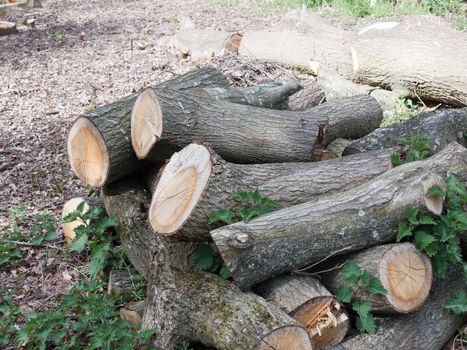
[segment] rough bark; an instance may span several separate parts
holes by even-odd
[[[183,338],[221,349],[287,349],[286,345],[279,342],[288,339],[298,349],[311,349],[311,344],[306,331],[292,318],[260,297],[250,293],[243,293],[230,282],[212,274],[190,271],[190,257],[196,247],[196,244],[176,242],[170,239],[161,239],[152,233],[145,220],[148,197],[142,186],[130,181],[120,181],[105,188],[104,200],[107,210],[119,223],[118,230],[122,245],[130,260],[140,272],[148,278],[148,292],[142,326],[143,329],[152,328],[158,329],[155,345],[163,349],[172,349],[177,340]]]
[[[429,258],[417,250],[412,243],[400,243],[377,246],[355,254],[345,257],[345,260],[353,260],[362,270],[368,270],[374,277],[378,278],[387,292],[386,296],[370,293],[367,289],[354,288],[354,299],[372,302],[372,311],[376,313],[409,313],[421,307],[428,297],[432,282],[432,270]],[[339,269],[335,269],[327,273],[321,275],[323,283],[331,292],[335,293],[337,289],[344,281]],[[342,259],[338,262],[342,263]]]
[[[467,140],[463,134],[467,128],[467,108],[460,109],[441,109],[433,112],[423,113],[405,122],[378,129],[347,146],[343,154],[346,155],[391,147],[395,146],[400,143],[400,140],[411,136],[424,136],[428,138],[431,152],[435,153],[442,149],[448,144],[455,141],[467,147]]]
[[[456,316],[446,309],[443,306],[455,291],[465,288],[465,282],[460,276],[461,272],[456,271],[443,280],[434,282],[433,287],[433,292],[421,309],[413,313],[397,317],[385,318],[377,320],[377,332],[373,335],[362,333],[347,340],[339,345],[332,348],[332,350],[359,350],[363,349],[382,350],[392,349],[405,350],[439,350],[457,332],[458,328],[466,322],[466,318],[465,314]]]
[[[109,274],[109,279],[107,293],[119,295],[124,301],[132,301],[134,298],[134,292],[140,282],[141,277],[136,271],[120,270],[112,270]]]
[[[82,214],[84,214],[92,207],[97,207],[101,209],[103,208],[103,204],[101,199],[96,197],[74,197],[66,202],[63,206],[62,213],[62,219],[66,217],[69,214],[77,210],[79,205],[84,202],[83,207]],[[91,220],[87,220],[84,224],[79,218],[71,222],[65,223],[63,225],[64,238],[69,245],[75,237],[75,228],[81,225],[89,225]]]
[[[141,164],[137,160],[132,148],[130,136],[131,124],[131,112],[138,94],[133,94],[108,105],[100,107],[79,117],[75,122],[70,132],[68,140],[68,149],[72,170],[84,182],[93,186],[98,187],[122,177],[137,169]],[[228,87],[227,78],[215,69],[206,67],[189,72],[157,85],[156,86],[162,89],[170,88],[184,90],[195,87]]]
[[[336,157],[342,157],[344,151],[346,147],[350,145],[354,141],[346,139],[338,138],[333,141],[326,146],[325,150],[331,153]]]
[[[254,291],[289,314],[307,328],[314,348],[319,349],[340,343],[346,335],[349,325],[349,318],[344,308],[321,283],[318,279],[310,276],[300,276],[282,275],[263,283],[255,287]]]
[[[10,22],[0,21],[0,36],[4,36],[17,33],[17,28],[15,23]]]
[[[420,207],[438,215],[442,212],[442,199],[424,196],[430,185],[439,183],[442,187],[447,173],[462,173],[467,171],[467,150],[454,142],[436,155],[426,160],[409,163],[390,170],[365,184],[343,192],[320,197],[305,203],[279,210],[255,219],[248,223],[237,223],[211,231],[211,235],[234,280],[243,288],[247,288],[261,281],[283,272],[290,271],[306,266],[344,248],[352,251],[387,242],[395,238],[398,223],[403,219],[407,211],[415,207]]]
[[[149,213],[150,222],[155,232],[164,235],[171,235],[178,239],[203,241],[210,240],[210,232],[215,226],[209,224],[209,215],[219,209],[235,210],[238,204],[230,198],[233,193],[239,191],[252,191],[258,188],[261,194],[270,198],[283,207],[305,202],[319,195],[345,190],[363,183],[381,174],[391,168],[390,157],[392,150],[385,150],[323,162],[287,163],[248,165],[241,165],[226,162],[204,145],[192,144],[174,155],[165,167],[161,170],[160,179],[155,188]],[[193,162],[201,157],[203,162]],[[180,218],[175,223],[176,216]]]
[[[306,111],[300,112],[280,111],[235,104],[222,101],[213,101],[182,92],[157,89],[147,89],[139,97],[141,103],[136,102],[132,117],[132,141],[135,152],[142,159],[159,160],[166,147],[181,149],[195,140],[202,140],[210,144],[214,150],[227,160],[242,163],[255,163],[309,161],[317,139],[320,122],[328,123],[327,143],[338,137],[357,138],[375,129],[382,121],[382,112],[377,102],[369,96],[360,96],[314,107]]]
[[[219,88],[200,88],[190,89],[189,92],[202,97],[209,97],[216,100],[221,100],[230,102],[240,104],[273,109],[286,109],[288,106],[288,97],[301,90],[301,86],[297,83],[292,82],[282,85],[277,85],[273,86],[267,85],[261,85],[253,87],[249,87],[233,89]]]
[[[132,324],[134,328],[138,329],[140,327],[142,320],[144,312],[145,305],[145,301],[144,300],[136,302],[132,302],[128,304],[124,307],[120,308],[120,315],[121,319],[128,321]]]
[[[294,111],[303,111],[323,103],[326,102],[325,94],[315,78],[310,78],[300,82],[300,86],[301,84],[304,88],[289,97],[288,105],[288,109]]]

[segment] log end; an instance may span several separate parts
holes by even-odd
[[[428,297],[431,288],[432,280],[432,267],[429,258],[417,250],[413,244],[408,243],[394,245],[385,252],[380,262],[378,269],[379,278],[382,284],[388,292],[386,298],[391,305],[397,312],[406,313],[413,311],[421,307]]]
[[[440,197],[436,196],[427,196],[425,195],[431,187],[436,185],[440,187],[445,191],[446,189],[446,185],[443,178],[436,174],[432,174],[422,181],[424,198],[423,199],[425,205],[428,211],[436,215],[440,216],[443,210],[443,205],[445,198],[445,196]]]
[[[343,306],[335,299],[329,296],[321,296],[312,299],[291,314],[299,322],[306,327],[314,347],[320,349],[327,346],[339,344],[344,338],[347,333],[349,326],[349,318]]]
[[[153,195],[149,212],[149,218],[152,229],[157,233],[164,236],[168,236],[174,234],[186,221],[197,204],[205,189],[211,176],[212,168],[211,154],[207,147],[200,144],[193,143],[173,155],[163,170]]]
[[[84,202],[83,213],[87,212],[90,208],[88,204],[84,198],[80,197],[76,197],[67,201],[64,205],[62,211],[62,219],[68,215],[76,210],[80,204]],[[63,230],[65,239],[67,244],[71,243],[75,237],[75,228],[81,225],[84,225],[82,221],[77,219],[71,222],[63,224]],[[89,221],[84,224],[89,224]]]
[[[292,350],[290,349],[299,350],[312,350],[313,348],[309,337],[305,329],[299,326],[290,325],[274,329],[272,332],[271,332],[261,339],[256,349],[259,350]]]
[[[109,152],[101,133],[89,119],[82,117],[77,119],[73,125],[68,138],[68,151],[71,167],[75,174],[84,182],[95,187],[100,187],[104,185],[107,179],[109,170]]]
[[[160,138],[162,133],[163,127],[162,109],[156,94],[150,87],[139,94],[132,109],[131,120],[131,138],[133,148],[138,158],[142,159],[146,158],[148,154],[154,145]]]

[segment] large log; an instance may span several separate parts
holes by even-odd
[[[269,302],[273,303],[289,314],[307,328],[309,334],[313,344],[314,349],[319,349],[338,344],[342,341],[346,334],[349,327],[349,318],[344,308],[321,283],[318,279],[310,276],[300,276],[282,275],[259,285],[255,288],[255,292],[262,296]]]
[[[386,318],[377,320],[377,331],[374,335],[362,333],[347,340],[339,345],[332,348],[332,350],[359,350],[363,349],[382,350],[392,349],[405,350],[439,350],[458,330],[466,321],[466,314],[456,316],[446,309],[443,306],[456,290],[465,289],[465,281],[460,277],[462,273],[457,271],[452,273],[445,279],[436,281],[433,285],[433,292],[421,309],[415,312],[399,317]]]
[[[109,279],[108,284],[107,293],[110,295],[114,294],[119,296],[125,301],[131,301],[135,299],[135,292],[140,284],[143,277],[133,270],[111,270],[108,279]]]
[[[142,329],[153,328],[158,330],[155,345],[162,349],[172,349],[175,343],[183,338],[221,349],[280,349],[287,350],[291,346],[295,349],[312,350],[307,331],[292,318],[276,307],[267,303],[264,299],[251,293],[243,293],[230,282],[212,274],[190,271],[190,257],[197,245],[190,243],[176,242],[170,239],[161,239],[152,233],[147,224],[147,207],[149,199],[147,192],[134,181],[119,181],[104,188],[104,203],[109,214],[119,222],[118,231],[124,249],[130,260],[140,272],[146,276],[148,281],[146,304],[142,325]]]
[[[436,153],[450,143],[455,141],[467,147],[467,139],[463,134],[467,128],[467,108],[461,108],[459,109],[441,109],[433,112],[423,113],[401,124],[395,124],[384,128],[380,128],[365,136],[360,139],[355,141],[344,150],[345,155],[392,147],[400,143],[400,140],[412,136],[424,136],[428,138],[430,149],[432,153]]]
[[[100,107],[79,117],[74,123],[70,131],[68,139],[68,151],[70,163],[73,171],[81,180],[90,185],[98,187],[122,177],[138,168],[141,164],[137,160],[132,148],[130,137],[130,119],[132,109],[138,94],[133,94],[113,103]],[[192,71],[157,85],[162,90],[167,88],[184,90],[195,87],[228,87],[227,78],[215,69],[206,67]]]
[[[426,160],[409,163],[392,169],[365,184],[343,192],[319,197],[308,202],[276,211],[252,220],[249,224],[237,223],[211,231],[211,235],[234,280],[243,288],[248,288],[254,284],[280,273],[297,269],[319,260],[337,251],[347,248],[352,251],[387,242],[395,238],[398,223],[404,219],[406,212],[415,207],[419,207],[436,215],[442,214],[443,200],[438,197],[426,197],[425,192],[434,184],[444,185],[444,179],[448,172],[452,174],[467,172],[467,150],[454,142],[436,155]]]
[[[132,115],[131,139],[135,152],[140,159],[161,160],[161,156],[165,155],[167,146],[180,149],[197,140],[202,140],[210,144],[214,150],[227,160],[242,163],[254,163],[310,161],[317,140],[321,123],[328,123],[326,138],[327,143],[338,137],[357,138],[364,135],[378,127],[382,119],[382,112],[376,100],[367,96],[358,96],[332,103],[320,105],[303,112],[279,111],[230,103],[222,101],[214,101],[183,92],[158,89],[145,89],[137,99]]]
[[[210,241],[210,232],[215,226],[209,224],[209,214],[220,209],[235,210],[236,202],[231,199],[233,193],[239,191],[251,191],[258,187],[262,195],[269,197],[284,207],[304,202],[318,195],[344,190],[366,182],[391,168],[390,157],[392,150],[384,150],[325,162],[279,163],[253,165],[228,163],[204,145],[194,143],[175,154],[161,171],[152,199],[149,216],[151,226],[156,233],[166,236],[172,236],[181,240]]]
[[[432,270],[431,263],[428,257],[417,250],[412,243],[401,243],[376,246],[349,256],[345,256],[345,260],[352,260],[363,270],[368,270],[374,277],[378,278],[387,292],[386,296],[371,293],[365,288],[354,288],[354,299],[372,302],[372,311],[379,313],[408,313],[420,308],[428,297],[432,282]],[[338,288],[344,281],[340,269],[336,269],[321,275],[323,283],[334,294]]]

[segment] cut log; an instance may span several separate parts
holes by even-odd
[[[125,320],[131,323],[133,327],[137,329],[140,327],[142,320],[144,312],[145,305],[145,301],[141,299],[141,301],[129,303],[120,309],[120,315],[121,319]]]
[[[404,350],[439,350],[458,330],[466,321],[465,314],[456,316],[442,306],[444,305],[454,292],[465,288],[465,281],[460,277],[462,273],[457,271],[444,280],[436,281],[433,285],[433,292],[421,309],[416,312],[401,316],[381,319],[377,320],[377,330],[375,335],[362,333],[349,339],[337,346],[332,348],[334,350],[360,350],[364,349],[381,350],[393,349]]]
[[[241,165],[226,162],[203,144],[191,144],[173,156],[161,171],[152,199],[149,216],[151,226],[156,233],[165,236],[172,236],[181,240],[210,241],[209,231],[216,227],[209,224],[209,215],[216,210],[223,209],[235,210],[236,203],[230,198],[235,191],[248,191],[259,187],[260,193],[274,200],[281,206],[288,206],[304,202],[318,195],[344,190],[366,182],[391,168],[390,157],[392,150],[386,150],[359,155],[351,158],[347,157],[326,162],[286,163],[251,165]]]
[[[304,88],[289,97],[288,108],[293,111],[303,111],[323,103],[326,102],[325,94],[315,78],[308,78],[308,79],[300,81],[300,85]]]
[[[303,112],[280,111],[235,104],[222,101],[214,101],[178,91],[163,89],[146,89],[138,98],[132,113],[131,139],[135,152],[140,159],[161,160],[167,146],[180,149],[197,140],[202,140],[210,144],[214,150],[227,160],[242,163],[255,163],[309,161],[316,143],[319,129],[319,123],[324,122],[329,124],[326,139],[328,143],[338,137],[359,138],[378,127],[382,119],[382,112],[376,100],[367,96],[359,96],[333,103],[320,105]]]
[[[17,30],[16,23],[1,21],[0,22],[0,36],[4,36],[17,33]]]
[[[125,301],[132,301],[135,297],[134,292],[137,288],[141,281],[143,277],[135,271],[121,270],[112,270],[109,274],[109,278],[107,292],[109,295],[113,294],[118,295]]]
[[[336,157],[342,157],[344,151],[346,147],[350,145],[354,141],[346,139],[338,138],[333,141],[326,146],[325,150],[331,153]]]
[[[101,199],[96,197],[75,197],[65,202],[62,211],[62,218],[66,217],[69,214],[77,210],[79,205],[84,202],[82,214],[84,214],[92,207],[98,207],[102,209],[103,205]],[[63,224],[63,230],[65,239],[67,244],[71,243],[75,237],[75,230],[77,226],[84,225],[89,225],[90,221],[88,220],[84,222],[78,219],[71,222]]]
[[[282,275],[263,283],[255,287],[254,291],[286,312],[307,328],[314,349],[319,349],[338,344],[343,340],[349,327],[349,318],[344,308],[321,283],[318,279],[310,276],[300,276]]]
[[[217,88],[200,88],[190,89],[189,92],[202,97],[209,97],[216,100],[221,100],[239,104],[275,109],[288,109],[288,97],[303,88],[297,83],[292,82],[282,85],[277,85],[273,86],[267,85],[261,85],[253,87],[248,87],[235,89]]]
[[[392,169],[365,184],[343,192],[320,197],[305,203],[279,210],[255,219],[248,223],[237,223],[211,231],[211,235],[234,280],[243,288],[247,288],[261,281],[283,272],[296,270],[345,248],[352,251],[391,241],[396,236],[398,223],[404,219],[406,213],[415,206],[437,215],[441,215],[443,200],[438,197],[425,197],[427,187],[437,184],[444,186],[444,179],[448,173],[455,174],[467,172],[467,150],[454,142],[436,155],[426,160],[409,163]]]
[[[455,141],[467,147],[467,139],[463,134],[467,128],[467,108],[459,109],[441,109],[433,112],[423,113],[405,122],[378,129],[347,146],[344,152],[344,155],[352,154],[391,147],[395,146],[400,143],[400,140],[411,136],[424,136],[428,138],[431,152],[435,153],[442,149],[448,144]]]
[[[197,245],[189,243],[180,243],[167,239],[161,240],[150,231],[146,221],[148,197],[141,185],[126,179],[104,187],[104,202],[109,215],[117,219],[120,238],[125,251],[132,262],[139,271],[148,277],[148,290],[142,328],[154,328],[159,330],[154,344],[161,349],[171,349],[174,343],[183,338],[221,349],[291,349],[312,349],[310,340],[305,329],[284,312],[252,293],[243,293],[230,282],[212,274],[189,271],[190,257]]]
[[[132,109],[138,94],[133,94],[111,104],[96,109],[79,117],[73,125],[68,138],[68,150],[71,167],[75,174],[83,181],[92,186],[98,187],[122,177],[138,168],[142,164],[137,162],[137,159],[132,149],[130,137],[130,118]],[[184,90],[195,87],[228,87],[227,78],[214,68],[203,68],[180,75],[173,79],[156,85],[162,89],[170,88]]]
[[[350,256],[345,256],[346,260],[353,260],[360,268],[368,270],[374,276],[378,278],[387,291],[387,296],[372,294],[363,289],[354,289],[354,299],[372,302],[372,311],[378,313],[408,313],[418,309],[422,306],[428,297],[432,282],[432,270],[431,263],[428,257],[416,249],[412,243],[402,243],[377,246]],[[339,269],[321,275],[323,283],[333,294],[344,281]]]

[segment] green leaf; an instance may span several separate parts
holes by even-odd
[[[411,229],[406,223],[402,222],[400,223],[399,224],[398,232],[397,236],[396,241],[399,242],[405,237],[409,237],[412,236],[412,231]]]
[[[419,223],[419,221],[417,219],[418,211],[419,213],[419,208],[413,208],[407,212],[406,217],[409,222],[414,225],[418,225]]]
[[[108,217],[104,217],[100,219],[99,219],[96,225],[96,230],[101,233],[107,232],[106,231],[110,228],[115,227],[119,224],[113,219]]]
[[[445,308],[450,310],[453,314],[458,315],[462,314],[467,312],[467,292],[464,290],[462,290],[457,292],[443,305]]]
[[[230,272],[226,266],[224,265],[223,265],[220,270],[219,272],[219,276],[224,279],[229,279],[230,277]]]
[[[201,244],[196,250],[192,256],[192,262],[195,269],[199,271],[208,271],[211,267],[213,265],[214,259],[213,257],[214,253],[210,245],[208,244]]]
[[[222,222],[228,225],[232,223],[233,215],[233,214],[230,210],[224,209],[219,209],[219,210],[212,212],[209,216],[209,224],[214,224],[220,222]]]
[[[365,316],[366,316],[370,314],[371,308],[372,306],[370,302],[366,301],[357,300],[352,303],[352,309],[358,313],[360,317]]]
[[[345,281],[351,283],[356,286],[358,285],[359,279],[362,273],[362,271],[358,265],[352,260],[349,260],[341,270],[341,273]]]
[[[399,153],[391,153],[391,162],[393,167],[396,167],[402,164],[403,164],[403,162]]]
[[[343,283],[337,288],[335,294],[336,298],[342,302],[346,303],[350,303],[353,297],[353,291],[347,283]]]
[[[373,276],[370,280],[369,284],[368,289],[371,293],[376,294],[387,295],[387,291],[382,284],[378,278],[374,277]]]
[[[98,274],[98,273],[102,271],[106,264],[110,249],[110,242],[100,244],[94,248],[92,252],[90,261],[88,265],[88,271],[92,278],[95,278]]]
[[[83,251],[85,249],[88,242],[88,237],[86,233],[83,233],[75,238],[70,245],[70,251],[79,253]]]
[[[43,243],[44,239],[44,236],[38,236],[31,240],[31,243],[35,245],[39,246]]]
[[[236,213],[236,215],[242,219],[244,223],[248,223],[250,220],[250,219],[259,215],[259,211],[257,209],[253,208],[240,208]]]
[[[436,241],[436,239],[433,235],[421,230],[419,230],[415,232],[414,239],[414,243],[417,249],[422,251],[432,243]]]
[[[436,185],[432,185],[428,190],[425,195],[427,197],[443,197],[445,196],[445,192],[444,191],[439,185],[435,184]]]
[[[446,179],[445,181],[447,188],[449,192],[452,192],[460,196],[466,196],[466,185],[460,181],[454,176],[453,175],[449,175]]]
[[[419,224],[422,225],[436,225],[436,223],[433,218],[428,215],[422,214],[419,219]]]
[[[372,315],[370,312],[372,306],[370,302],[366,301],[356,301],[352,303],[352,309],[357,312],[358,316],[356,323],[357,328],[361,331],[364,331],[373,334],[376,332],[376,326]]]
[[[50,231],[48,232],[46,232],[44,236],[44,239],[47,241],[55,240],[57,237],[57,236],[56,232]]]
[[[361,275],[359,281],[359,286],[363,288],[365,288],[369,286],[370,280],[372,276],[371,275],[369,271],[365,269]]]

